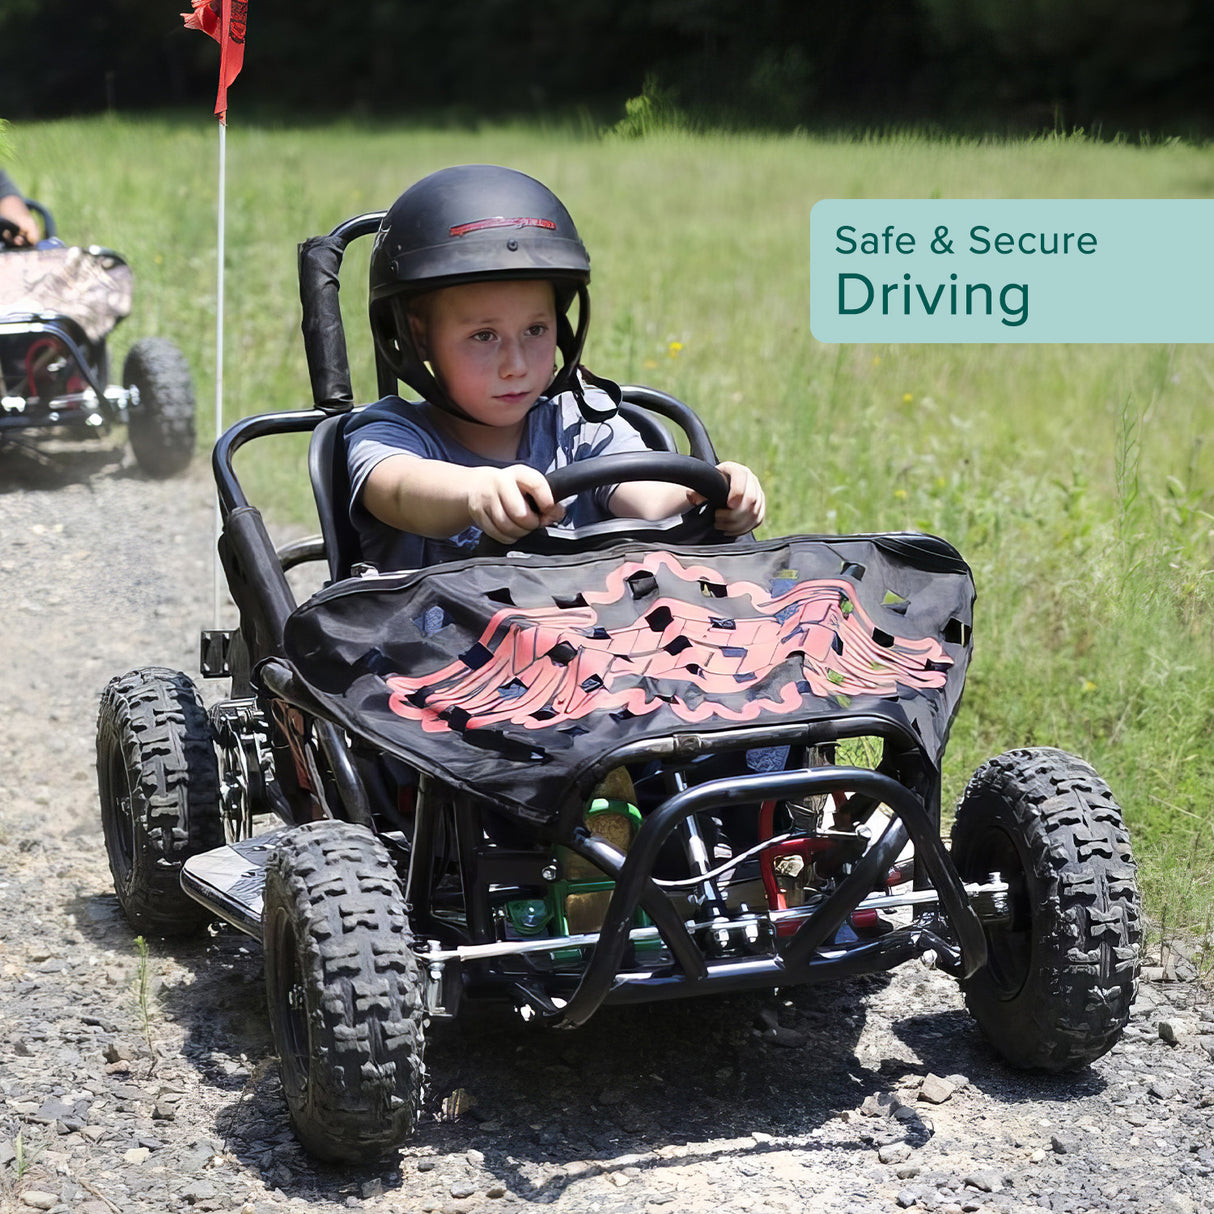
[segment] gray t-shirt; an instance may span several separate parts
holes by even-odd
[[[369,472],[384,459],[402,452],[468,467],[525,465],[546,473],[575,462],[605,455],[648,450],[637,431],[617,414],[604,421],[587,421],[571,392],[551,399],[541,398],[527,415],[516,458],[498,462],[467,450],[444,432],[435,419],[441,415],[434,405],[391,397],[364,411],[347,430],[347,454],[351,488],[350,519],[360,536],[363,558],[381,571],[418,568],[471,556],[480,538],[480,530],[472,526],[446,539],[432,539],[396,530],[372,516],[361,503]],[[561,527],[581,527],[611,517],[605,505],[615,486],[607,486],[577,495],[568,505]],[[595,389],[587,389],[586,397],[594,408],[609,407],[608,397]]]

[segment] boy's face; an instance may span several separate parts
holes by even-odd
[[[475,283],[441,289],[425,299],[419,311],[410,317],[416,342],[448,396],[474,419],[490,426],[505,427],[518,424],[552,380],[556,351],[556,321],[554,285],[542,279]]]

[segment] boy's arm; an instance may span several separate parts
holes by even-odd
[[[521,464],[505,468],[467,467],[402,452],[379,461],[367,476],[362,497],[364,507],[379,520],[399,530],[431,538],[445,538],[459,533],[472,524],[501,543],[511,543],[539,526],[559,521],[564,509],[553,501],[544,474]]]
[[[608,508],[615,517],[630,517],[653,520],[684,512],[690,507],[703,500],[702,496],[685,487],[663,482],[633,482],[620,484],[608,500]],[[765,517],[765,497],[759,480],[751,470],[743,465],[727,461],[716,466],[728,478],[730,486],[726,506],[715,511],[714,524],[719,531],[732,535],[746,534],[759,526]]]

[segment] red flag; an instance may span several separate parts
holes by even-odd
[[[226,125],[227,90],[242,69],[246,28],[247,0],[191,0],[193,11],[182,15],[186,27],[201,30],[216,40],[221,48],[220,72],[215,112]]]

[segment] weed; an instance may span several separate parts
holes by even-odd
[[[139,977],[139,1001],[142,1025],[153,1068],[155,1064],[155,1052],[152,1040],[150,1004],[150,972],[148,944],[142,934],[134,939],[139,955],[138,973]]]

